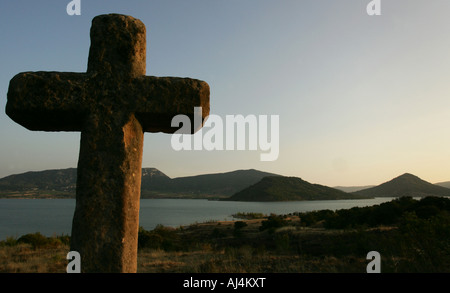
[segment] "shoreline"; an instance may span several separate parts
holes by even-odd
[[[449,272],[450,257],[445,249],[450,242],[449,210],[445,207],[450,200],[435,198],[419,201],[405,198],[372,208],[348,209],[343,212],[327,212],[319,211],[282,215],[241,214],[239,219],[228,221],[210,221],[180,226],[176,228],[159,225],[150,231],[140,228],[138,242],[138,273],[365,273],[369,262],[366,257],[370,251],[380,251],[382,262],[381,273],[420,273]],[[35,233],[0,242],[0,272],[36,272],[47,273],[64,272],[67,265],[66,255],[69,248],[70,236],[65,235],[48,237]],[[394,207],[402,207],[403,211],[386,223],[385,216]],[[433,215],[429,214],[433,209],[423,209],[430,206],[441,207],[439,212]],[[419,248],[427,250],[422,254],[416,254]],[[371,222],[369,215],[379,221]],[[419,214],[425,210],[428,214]]]

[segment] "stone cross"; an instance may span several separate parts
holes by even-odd
[[[81,137],[77,176],[76,205],[73,219],[70,250],[81,253],[81,272],[137,272],[137,246],[139,222],[139,206],[144,132],[156,132],[173,133],[178,129],[171,126],[171,119],[179,113],[194,118],[194,107],[203,107],[202,121],[209,113],[209,85],[203,81],[185,78],[146,76],[146,27],[140,20],[124,15],[110,14],[97,16],[93,19],[90,33],[91,41],[87,73],[47,72],[26,72],[17,74],[10,82],[6,112],[14,121],[30,130],[49,131],[81,131]]]

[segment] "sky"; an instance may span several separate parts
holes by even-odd
[[[366,10],[369,0],[214,0],[161,0],[153,1],[81,0],[81,15],[69,16],[65,10],[70,0],[0,1],[0,177],[31,171],[77,167],[80,133],[30,131],[12,121],[5,113],[9,80],[19,72],[32,71],[86,72],[90,44],[89,33],[92,19],[98,15],[112,13],[126,14],[141,20],[147,27],[147,75],[189,77],[206,81],[210,86],[211,113],[224,118],[228,115],[279,115],[279,157],[273,161],[260,161],[261,150],[175,151],[171,145],[171,135],[159,133],[145,133],[143,167],[156,167],[171,178],[244,169],[257,169],[282,175],[299,177],[310,182],[331,186],[350,186],[380,184],[407,172],[433,183],[450,180],[450,26],[449,0],[381,0],[381,15],[369,16]]]

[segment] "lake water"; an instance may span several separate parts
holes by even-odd
[[[328,209],[332,210],[345,209],[357,206],[370,206],[393,200],[391,198],[374,198],[376,199],[357,200],[300,201],[288,202],[246,202],[212,201],[197,199],[142,199],[140,206],[140,225],[147,230],[153,229],[158,224],[175,227],[208,221],[232,220],[231,215],[240,212],[251,212],[267,214],[287,214],[295,212],[301,212]],[[9,236],[17,238],[25,234],[39,232],[47,236],[66,234],[70,236],[75,203],[75,199],[0,199],[0,240],[4,240]]]

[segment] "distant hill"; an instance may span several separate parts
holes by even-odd
[[[350,194],[334,188],[316,184],[312,184],[297,177],[270,176],[262,178],[259,182],[238,192],[226,200],[235,201],[289,201],[312,200],[330,200],[347,199],[368,198],[365,196]]]
[[[144,190],[148,190],[173,193],[196,196],[200,195],[219,196],[230,196],[239,191],[259,181],[264,177],[269,176],[280,176],[276,174],[251,169],[249,170],[239,170],[230,172],[183,177],[175,178],[170,180],[170,183],[164,184],[149,184]]]
[[[326,199],[338,199],[364,197],[390,197],[411,196],[415,197],[428,196],[450,196],[450,189],[440,186],[450,183],[446,182],[432,184],[410,174],[405,174],[381,185],[368,188],[358,187],[339,187],[333,188],[309,183],[297,177],[286,177],[275,174],[252,169],[231,171],[231,172],[172,178],[155,168],[142,168],[141,198],[194,198],[225,199],[245,201],[276,201]],[[67,169],[48,170],[11,175],[0,179],[0,197],[21,198],[25,197],[32,198],[75,198],[77,169],[72,167]]]
[[[141,198],[219,198],[228,197],[240,190],[257,182],[266,176],[278,176],[275,174],[255,170],[240,170],[229,172],[176,178],[172,179],[162,172],[155,168],[142,168],[141,194]],[[70,169],[50,170],[24,173],[5,177],[0,179],[0,197],[6,197],[59,198],[75,198],[77,170],[76,168],[68,168]]]
[[[338,189],[345,192],[350,193],[369,188],[374,187],[374,185],[371,185],[367,186],[336,186],[332,188]]]
[[[433,184],[436,185],[443,187],[448,188],[450,189],[450,181],[445,181],[447,182],[441,182]]]
[[[373,197],[394,197],[409,196],[413,197],[436,196],[450,196],[450,189],[427,182],[414,175],[407,173],[395,178],[390,181],[374,187],[354,192],[356,194]]]
[[[168,176],[159,170],[155,168],[143,168],[142,170],[141,185],[141,190],[152,190],[153,187],[168,186],[169,185],[172,179]]]
[[[0,195],[10,195],[11,197],[20,196],[39,196],[41,195],[47,197],[71,197],[75,195],[76,188],[77,168],[69,168],[69,169],[34,171],[28,172],[21,174],[11,175],[0,179]]]

